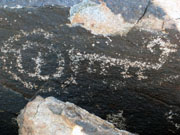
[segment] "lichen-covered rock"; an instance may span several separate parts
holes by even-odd
[[[113,125],[106,121],[105,121],[98,117],[94,115],[89,113],[85,110],[71,103],[67,102],[63,102],[51,97],[44,99],[39,96],[36,99],[31,102],[28,103],[26,107],[22,110],[17,120],[19,125],[19,135],[30,135],[28,134],[35,135],[134,135],[126,131],[116,129]]]

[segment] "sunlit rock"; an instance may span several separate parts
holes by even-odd
[[[28,134],[35,135],[134,135],[126,131],[116,129],[113,125],[106,121],[105,121],[98,117],[94,115],[89,113],[85,110],[71,103],[67,102],[63,102],[51,97],[44,99],[40,97],[36,97],[36,99],[28,103],[26,106],[21,112],[17,119],[19,126],[19,135],[30,135]]]

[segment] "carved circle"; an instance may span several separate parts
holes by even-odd
[[[37,29],[30,32],[21,31],[21,32],[13,36],[8,38],[9,39],[3,42],[3,46],[1,49],[1,53],[3,53],[3,56],[1,58],[3,62],[3,69],[8,73],[16,80],[20,82],[27,88],[28,88],[32,89],[37,87],[37,85],[35,81],[28,81],[28,79],[34,80],[45,81],[46,81],[52,78],[59,78],[62,76],[64,68],[65,61],[60,50],[55,48],[53,42],[53,34],[50,33],[42,29]]]

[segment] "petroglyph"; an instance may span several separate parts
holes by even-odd
[[[147,62],[136,60],[138,61],[133,61],[127,58],[123,59],[118,58],[114,58],[112,57],[99,54],[93,53],[92,54],[83,52],[82,54],[79,50],[73,48],[70,50],[69,51],[69,56],[71,60],[71,69],[77,74],[78,74],[79,66],[79,62],[82,61],[88,61],[89,63],[89,65],[87,69],[87,72],[92,73],[96,73],[97,70],[94,68],[90,68],[95,62],[99,62],[101,63],[100,66],[101,70],[100,74],[105,75],[108,73],[108,69],[111,67],[123,67],[124,71],[120,72],[119,75],[121,75],[125,78],[130,78],[134,76],[129,73],[129,69],[133,67],[133,68],[137,68],[139,69],[137,73],[136,71],[136,74],[139,80],[146,79],[149,77],[144,75],[144,71],[149,70],[158,70],[165,64],[168,59],[168,58],[171,53],[175,53],[177,50],[177,45],[169,43],[171,42],[169,41],[165,41],[160,37],[156,37],[156,38],[149,42],[145,45],[147,48],[152,54],[153,56],[153,52],[156,50],[155,47],[158,47],[161,52],[159,56],[158,61],[157,63],[152,63],[151,61]]]
[[[37,88],[37,85],[31,82],[25,81],[23,78],[24,74],[25,75],[30,78],[37,78],[44,81],[49,79],[52,78],[58,78],[62,75],[64,67],[64,60],[62,56],[61,57],[61,52],[56,50],[53,46],[53,44],[51,44],[47,46],[40,42],[35,41],[31,40],[31,36],[43,36],[44,39],[50,40],[53,38],[53,34],[47,32],[42,29],[35,29],[31,32],[28,32],[22,31],[15,35],[10,37],[9,38],[8,40],[3,42],[3,47],[1,48],[1,52],[4,55],[0,58],[3,62],[3,69],[8,73],[16,80],[21,82],[24,86],[25,87],[30,89]],[[46,64],[48,64],[46,60],[51,54],[55,59],[57,56],[57,65],[55,69],[56,71],[51,74],[42,73],[42,70],[43,66],[46,70],[45,66],[49,66]],[[22,56],[28,52],[28,51],[32,51],[33,57],[28,58],[28,56],[24,57]],[[35,67],[33,69],[29,69],[26,64],[27,64],[27,62]],[[26,39],[23,43],[22,45],[22,42],[25,38]],[[35,51],[32,49],[36,48],[37,50]],[[9,58],[12,57],[12,59]],[[45,50],[43,51],[40,50]]]
[[[179,117],[173,114],[180,114],[175,109],[179,110],[179,92],[180,88],[179,83],[180,76],[179,72],[180,66],[179,67],[180,57],[179,34],[176,30],[154,31],[153,29],[147,30],[139,29],[136,26],[123,36],[118,35],[112,36],[95,35],[80,27],[69,27],[65,25],[69,22],[69,8],[59,7],[48,7],[13,9],[1,9],[2,14],[0,16],[1,25],[0,58],[0,84],[5,88],[1,88],[3,101],[9,101],[8,99],[12,97],[9,93],[18,93],[29,99],[33,99],[37,95],[47,96],[52,95],[62,99],[76,103],[103,117],[110,116],[110,120],[119,126],[118,123],[124,122],[127,129],[135,127],[134,131],[140,134],[155,134],[159,132],[163,134],[169,134],[169,130],[173,130],[177,135],[179,129]],[[164,116],[165,113],[169,113],[172,108],[173,115],[173,119],[167,119],[171,114]],[[11,102],[7,102],[8,107],[13,109]],[[128,0],[127,6],[131,2],[138,6],[135,2]],[[124,12],[132,13],[132,10],[127,9]],[[125,119],[118,119],[122,116],[121,110]],[[150,125],[157,125],[154,130]],[[118,0],[113,3],[121,5]],[[122,11],[117,10],[116,15]],[[147,5],[144,2],[143,8]],[[140,18],[136,15],[135,19]],[[139,16],[143,14],[138,12]],[[147,13],[143,18],[147,17]],[[2,125],[6,124],[6,120]],[[3,107],[5,102],[2,102]],[[83,8],[80,12],[84,11]],[[107,6],[110,7],[107,2]]]
[[[18,81],[22,83],[26,88],[31,89],[35,89],[39,87],[34,81],[24,80],[24,76],[31,78],[36,78],[37,80],[44,81],[55,78],[60,78],[64,73],[65,59],[60,50],[55,49],[54,45],[51,43],[45,46],[42,41],[34,40],[30,39],[35,36],[39,36],[43,37],[43,40],[53,40],[53,34],[46,31],[42,29],[37,29],[30,32],[21,31],[13,36],[9,37],[6,41],[3,42],[3,46],[1,49],[1,53],[3,54],[0,58],[3,63],[2,67],[4,71],[11,75],[13,79]],[[71,84],[77,85],[76,78],[80,71],[81,62],[87,60],[88,64],[84,71],[90,74],[94,73],[105,76],[110,73],[111,68],[116,67],[120,68],[119,75],[125,79],[132,78],[136,76],[138,80],[143,80],[148,79],[148,75],[144,75],[147,70],[160,70],[167,61],[170,55],[171,54],[177,52],[177,45],[171,44],[169,40],[164,40],[165,37],[157,36],[159,37],[155,37],[149,42],[144,41],[144,49],[148,50],[152,55],[158,56],[157,62],[152,62],[150,57],[149,61],[145,61],[138,59],[134,61],[129,58],[118,58],[121,54],[117,53],[117,57],[107,56],[102,53],[89,53],[85,51],[81,51],[76,48],[72,48],[67,51],[69,55],[70,61],[69,65],[73,73],[70,78],[66,78],[60,86],[62,89]],[[104,45],[108,46],[113,47],[112,39],[108,36],[106,40]],[[46,69],[49,69],[48,64],[53,64],[47,62],[49,61],[56,63],[52,70],[54,72],[46,72]],[[130,72],[130,68],[139,69],[134,73]],[[97,40],[93,46],[98,46],[101,42]],[[30,50],[32,55],[31,58],[27,55]],[[97,62],[99,63],[99,67],[93,65]],[[30,64],[32,65],[31,69],[26,66]],[[113,85],[116,90],[118,85]],[[53,59],[54,60],[50,59],[52,54]],[[156,51],[160,49],[160,53]],[[98,68],[100,68],[100,73],[98,69]],[[170,76],[166,78],[171,78]]]
[[[167,121],[173,125],[177,130],[180,129],[180,123],[176,122],[176,119],[180,117],[179,115],[180,114],[172,111],[174,110],[170,110],[169,112],[165,114]],[[173,130],[172,132],[174,132]]]

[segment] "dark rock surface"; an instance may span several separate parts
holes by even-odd
[[[17,112],[26,105],[27,99],[33,99],[36,95],[40,95],[44,97],[53,96],[64,101],[69,101],[97,115],[114,123],[118,128],[127,130],[142,135],[172,135],[180,134],[180,52],[180,34],[177,30],[167,29],[163,32],[151,31],[141,29],[134,27],[130,31],[126,36],[108,36],[108,37],[93,35],[88,31],[80,27],[68,27],[69,8],[57,6],[52,7],[46,6],[47,7],[12,9],[0,9],[0,91],[0,117],[1,133],[6,134],[17,134],[17,126],[13,119],[17,116]]]
[[[17,127],[17,125],[16,118],[18,114],[20,109],[22,109],[22,107],[26,105],[27,101],[21,94],[19,94],[12,90],[7,88],[5,88],[0,85],[0,131],[2,135],[14,134],[18,134]]]

